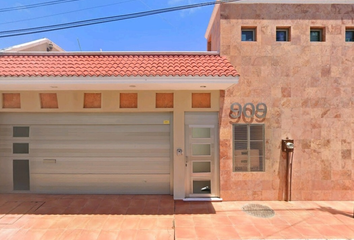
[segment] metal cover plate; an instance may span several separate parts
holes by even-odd
[[[256,217],[263,218],[272,218],[275,214],[274,210],[267,206],[259,204],[247,204],[242,207],[242,210],[249,215]]]

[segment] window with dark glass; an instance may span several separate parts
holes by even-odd
[[[29,143],[13,143],[13,154],[28,154],[29,152]]]
[[[348,42],[354,42],[354,28],[352,29],[346,29],[345,36],[345,41]]]
[[[289,30],[289,28],[277,28],[276,31],[276,41],[290,41]]]
[[[13,160],[13,189],[16,190],[30,190],[30,183],[29,164],[29,160]]]
[[[13,127],[13,137],[29,137],[29,127],[25,126],[17,126]]]
[[[265,147],[264,126],[263,124],[234,124],[233,127],[233,171],[238,172],[255,172],[264,171],[264,152]]]
[[[256,41],[256,29],[254,28],[242,28],[241,31],[242,31],[241,36],[241,41]]]
[[[316,28],[311,28],[310,31],[310,41],[313,42],[323,42],[325,40],[324,37],[324,29]]]

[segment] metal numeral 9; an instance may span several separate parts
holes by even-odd
[[[247,118],[252,118],[255,116],[258,118],[265,118],[267,114],[267,107],[265,103],[258,103],[255,108],[254,103],[246,103],[242,108],[241,104],[236,102],[231,105],[230,109],[232,113],[230,115],[231,118],[236,119],[242,116],[240,115],[242,114]],[[250,111],[250,112],[248,111],[249,109]]]
[[[258,103],[256,106],[256,111],[255,116],[258,118],[265,118],[267,114],[267,107],[265,103]]]
[[[231,106],[231,110],[232,114],[231,112],[230,117],[236,119],[240,117],[242,113],[242,108],[241,104],[237,103],[233,103]],[[235,108],[236,106],[236,110]]]

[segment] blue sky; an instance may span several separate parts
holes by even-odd
[[[4,38],[0,38],[0,49],[42,38],[48,38],[67,51],[79,51],[78,38],[80,43],[82,51],[98,51],[101,49],[104,51],[206,51],[206,40],[204,36],[212,12],[213,6],[208,6],[199,8],[167,13],[151,16],[70,29],[20,36]],[[162,1],[150,0],[78,0],[78,1],[44,7],[8,12],[2,12],[0,15],[0,31],[28,28],[46,25],[57,24],[102,17],[111,16],[177,6],[188,4],[207,2],[211,0],[166,0]],[[0,9],[5,8],[44,2],[51,0],[0,0]],[[70,11],[78,11],[65,14],[59,14]],[[85,10],[87,7],[92,9]]]

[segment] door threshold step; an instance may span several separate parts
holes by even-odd
[[[220,202],[224,200],[222,198],[218,198],[214,197],[216,198],[184,198],[183,201],[188,202],[195,202],[199,201],[212,202]]]

